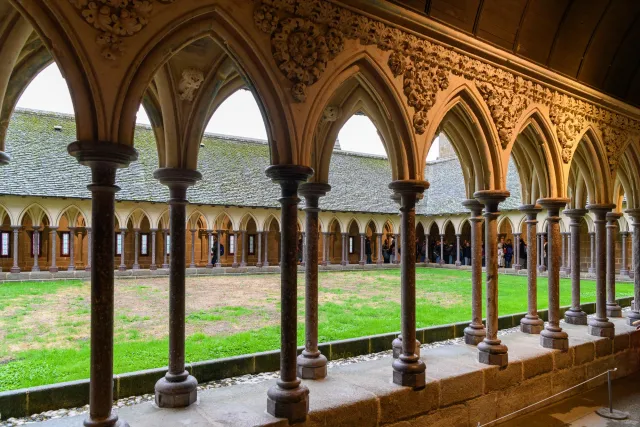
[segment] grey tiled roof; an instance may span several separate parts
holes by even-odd
[[[90,179],[89,169],[80,165],[67,152],[65,147],[75,139],[75,121],[71,115],[19,110],[14,113],[7,133],[6,150],[12,158],[10,164],[0,169],[0,194],[77,198],[91,198],[86,186]],[[266,142],[207,133],[203,139],[204,146],[200,149],[198,167],[204,178],[188,191],[189,200],[195,204],[270,207],[278,207],[279,188],[266,177],[264,171],[269,164],[269,151]],[[388,187],[391,177],[391,167],[384,157],[335,151],[331,161],[329,180],[333,190],[320,201],[322,209],[338,211],[357,211],[396,214],[398,210],[396,203],[390,199],[391,193]],[[168,199],[168,191],[153,178],[152,173],[158,166],[155,140],[152,130],[145,126],[138,126],[135,135],[135,146],[139,153],[139,159],[127,168],[118,171],[117,182],[121,190],[116,196],[118,200],[164,202]],[[431,187],[417,207],[417,214],[432,215],[465,211],[460,203],[465,197],[462,171],[457,158],[428,164],[427,169]],[[510,164],[507,185],[513,196],[500,206],[505,210],[519,206],[520,192],[518,177],[514,165]],[[62,126],[60,131],[54,130],[54,126]]]

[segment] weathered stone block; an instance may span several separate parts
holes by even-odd
[[[614,363],[616,363],[612,355],[604,357],[599,358],[592,362],[586,365],[586,378],[590,379],[609,370],[615,367]],[[608,381],[606,375],[603,375],[598,378],[594,380],[587,383],[589,389],[594,388]]]
[[[595,344],[592,342],[584,342],[586,343],[579,344],[573,347],[574,353],[574,363],[576,366],[584,364],[593,361],[595,357]]]
[[[523,382],[499,393],[498,402],[498,416],[504,416],[548,397],[551,396],[551,380],[552,374],[546,374]]]
[[[631,350],[627,350],[614,354],[614,366],[618,369],[614,374],[615,378],[620,378],[631,374],[638,371],[640,368],[640,353],[637,351]]]
[[[522,361],[515,361],[508,364],[506,368],[502,369],[498,367],[492,367],[484,370],[484,393],[489,393],[493,391],[505,389],[523,381],[523,365]]]
[[[555,370],[565,369],[573,366],[574,362],[574,348],[568,348],[568,350],[563,352],[564,351],[558,351],[553,353],[554,365]]]
[[[478,362],[484,364],[493,366],[506,367],[508,364],[508,353],[496,354],[492,354],[488,352],[482,351],[478,351]]]
[[[385,394],[380,394],[376,393],[379,401],[380,411],[380,423],[384,424],[409,417],[414,417],[428,412],[438,408],[440,396],[440,385],[439,381],[428,380],[424,388],[420,390],[413,390],[409,388],[403,388],[393,392]]]
[[[467,407],[469,415],[469,426],[475,426],[479,423],[484,424],[488,423],[494,420],[498,417],[498,399],[499,393],[497,392],[484,395],[472,400],[467,401],[465,404]]]
[[[614,353],[620,352],[620,351],[628,349],[630,344],[630,335],[626,333],[622,333],[615,336],[613,342],[613,349]]]
[[[556,394],[564,391],[586,380],[586,366],[578,366],[569,369],[565,369],[554,372],[552,376],[552,394]],[[563,398],[586,391],[587,387],[586,384],[562,395]]]
[[[613,344],[613,340],[606,338],[607,339],[602,339],[595,341],[596,358],[604,357],[612,354]]]
[[[630,347],[635,348],[636,348],[640,347],[640,329],[629,333],[630,337]]]
[[[455,376],[442,378],[440,381],[440,407],[446,406],[473,398],[483,394],[483,375],[482,371],[474,371]]]
[[[469,418],[467,406],[463,405],[457,405],[448,408],[442,409],[430,414],[423,416],[411,421],[411,427],[468,427]]]
[[[553,361],[553,357],[551,353],[542,355],[527,359],[523,359],[523,374],[525,379],[527,379],[552,371],[554,366]]]

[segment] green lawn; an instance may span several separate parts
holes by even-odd
[[[87,378],[89,371],[89,328],[88,283],[68,281],[62,282],[0,284],[0,339],[8,344],[0,349],[0,391],[73,380]],[[226,305],[222,298],[213,296],[206,306],[187,307],[187,331],[191,330],[186,343],[187,361],[191,362],[277,349],[279,345],[278,308],[278,276],[237,276],[232,279],[187,279],[188,299],[197,288],[207,296],[208,289],[237,294],[247,287],[246,305]],[[320,273],[320,318],[319,335],[322,342],[397,331],[400,327],[399,269],[367,272]],[[155,308],[166,304],[166,284],[164,279],[154,279],[141,284],[123,280],[116,285],[116,333],[114,371],[118,373],[165,366],[167,362],[168,344],[165,331],[150,337],[147,329],[160,323],[161,332],[167,328],[163,310]],[[469,320],[471,316],[470,273],[465,271],[419,268],[417,272],[417,327],[423,327]],[[499,309],[501,315],[526,311],[527,289],[525,276],[501,275]],[[595,301],[594,281],[582,281],[582,302]],[[538,288],[539,309],[547,307],[547,278],[540,278]],[[561,305],[570,305],[570,280],[561,280]],[[632,283],[617,284],[617,293],[620,297],[633,295]],[[127,304],[131,307],[151,306],[151,312],[118,311],[118,307]],[[303,317],[303,277],[299,275],[299,316]],[[303,345],[303,324],[299,323],[298,344]],[[254,282],[266,293],[255,295]],[[51,307],[51,313],[43,309]]]

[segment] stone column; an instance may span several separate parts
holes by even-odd
[[[217,230],[217,239],[218,243],[217,250],[217,261],[215,265],[215,267],[220,267],[222,266],[221,259],[221,246],[223,243],[223,230],[218,229],[220,230]],[[265,255],[265,262],[266,260],[266,253]]]
[[[247,245],[246,230],[242,230],[241,232],[242,248],[241,261],[240,265],[241,267],[245,267],[247,266],[246,259]]]
[[[91,271],[92,259],[92,251],[90,250],[92,246],[92,228],[90,227],[86,227],[87,235],[87,244],[88,248],[87,259],[87,263],[85,267],[85,271]]]
[[[562,232],[561,234],[560,232],[561,248],[561,262],[560,271],[565,273],[567,266],[566,251],[567,247],[566,242],[568,233],[566,232]]]
[[[629,271],[627,268],[627,241],[628,233],[626,232],[620,232],[621,238],[621,264],[620,275],[623,276],[627,276],[629,275]]]
[[[542,256],[542,250],[541,233],[537,233],[536,236],[536,240],[537,246],[536,244],[537,250],[537,267],[536,267],[539,272],[541,272]]]
[[[607,298],[606,275],[607,268],[606,249],[606,236],[605,234],[606,216],[616,205],[601,205],[592,204],[587,206],[590,212],[594,214],[595,243],[596,253],[595,257],[596,293],[596,313],[594,317],[588,319],[588,326],[589,334],[596,336],[613,338],[615,334],[614,324],[607,317],[607,309],[606,302]]]
[[[269,267],[268,256],[268,237],[269,231],[267,230],[268,231],[264,231],[264,247],[265,249],[263,266],[267,267],[268,265]]]
[[[548,238],[548,232],[544,230],[541,234],[540,241],[541,241],[540,245],[541,257],[540,263],[541,267],[541,272],[545,272],[548,270],[548,266],[545,262],[545,258],[547,258],[546,259],[548,263],[548,253],[549,249]],[[546,251],[544,246],[545,242],[545,236],[547,239],[547,246]],[[545,256],[545,251],[547,256],[546,257]]]
[[[632,266],[634,273],[634,304],[632,304],[632,311],[628,313],[627,318],[628,325],[631,325],[635,322],[640,320],[640,260],[640,209],[632,209],[625,211],[633,218],[632,249]]]
[[[482,215],[483,205],[475,199],[469,199],[463,202],[464,206],[471,211],[470,221],[471,235],[471,266],[472,296],[472,320],[470,324],[464,331],[465,344],[476,345],[483,341],[486,335],[486,331],[482,319],[482,225],[483,220]]]
[[[214,233],[212,229],[208,229],[207,231],[206,229],[207,235],[207,263],[205,267],[211,269],[209,268],[213,268],[211,251],[212,249],[213,235]]]
[[[287,418],[290,423],[300,422],[306,419],[309,406],[309,390],[301,384],[297,376],[297,208],[300,200],[297,195],[299,184],[313,174],[313,170],[307,167],[294,165],[279,165],[267,167],[266,175],[281,186],[281,196],[279,200],[282,207],[281,212],[281,283],[281,324],[280,377],[275,385],[268,390],[267,411],[276,418]]]
[[[461,266],[460,253],[460,242],[461,236],[460,234],[456,234],[456,260],[455,264],[457,267]]]
[[[151,259],[150,270],[157,270],[156,259],[156,235],[158,230],[155,228],[153,228],[149,231],[151,231]]]
[[[348,265],[349,263],[349,246],[348,248],[349,240],[349,233],[342,233],[342,262],[340,262],[340,265]]]
[[[400,256],[400,241],[399,234],[394,234],[395,242],[394,260],[395,264],[399,264],[401,263]]]
[[[140,269],[139,260],[139,244],[140,244],[139,240],[140,234],[139,236],[140,229],[138,228],[134,228],[134,262],[132,268],[134,270],[138,270]]]
[[[168,241],[169,231],[168,229],[163,229],[163,262],[162,267],[163,269],[167,269],[170,267],[168,263],[167,256],[167,250],[166,246]]]
[[[318,350],[318,245],[319,233],[318,228],[319,198],[325,195],[331,188],[328,184],[315,182],[302,184],[298,193],[305,198],[305,205],[306,221],[305,228],[307,232],[305,244],[306,259],[305,280],[305,348],[297,359],[297,376],[303,379],[321,379],[327,376],[327,358]]]
[[[302,241],[302,257],[300,265],[303,266],[307,265],[306,264],[307,253],[306,252],[306,233],[304,232],[301,233]]]
[[[537,215],[543,209],[537,205],[523,205],[518,209],[527,215],[527,239],[530,241],[527,249],[527,263],[528,267],[527,271],[528,281],[528,308],[527,313],[520,323],[520,328],[521,332],[531,334],[539,334],[542,330],[544,326],[544,322],[539,316],[537,310],[537,289],[538,257],[540,253],[538,244],[540,235],[537,231]]]
[[[381,265],[385,262],[384,261],[382,254],[382,235],[381,233],[377,233],[377,259],[376,263],[377,265]]]
[[[486,282],[486,299],[487,303],[486,310],[486,336],[482,342],[478,344],[479,356],[479,362],[491,365],[497,365],[503,367],[508,364],[508,348],[497,338],[498,324],[498,282],[497,237],[497,220],[500,214],[498,205],[509,196],[509,192],[497,190],[485,190],[474,193],[474,197],[480,202],[484,204],[485,210],[485,248]]]
[[[606,304],[608,317],[622,317],[622,310],[616,301],[615,282],[616,276],[615,272],[616,242],[616,234],[618,226],[618,221],[622,214],[613,212],[608,212],[606,216],[607,225],[606,226],[607,233],[606,242],[606,253],[607,271],[606,275],[607,289],[607,302]]]
[[[366,234],[364,233],[360,233],[360,259],[359,264],[361,265],[365,265],[366,263],[366,245],[365,240]]]
[[[238,244],[238,230],[234,231],[234,244],[235,244],[233,257],[232,268],[237,268],[239,267],[238,260],[237,256],[239,247]],[[297,238],[296,240],[296,248],[297,246]],[[297,258],[297,250],[296,252],[296,260]]]
[[[587,273],[594,274],[596,273],[595,260],[595,232],[591,232],[589,233],[590,239],[590,266]]]
[[[561,250],[562,246],[560,230],[560,209],[564,208],[570,199],[562,198],[545,198],[537,201],[541,206],[548,211],[547,223],[548,225],[548,282],[548,322],[541,333],[540,342],[543,347],[565,351],[568,350],[568,334],[561,329],[560,324],[560,272],[562,255]]]
[[[187,189],[201,179],[201,173],[189,169],[167,168],[159,168],[154,173],[154,177],[169,188],[170,196],[168,203],[170,207],[170,232],[171,244],[169,282],[169,351],[168,372],[155,385],[155,401],[157,406],[168,408],[177,408],[189,406],[197,400],[197,381],[185,368],[185,307],[186,245],[186,221]],[[195,230],[191,230],[192,234],[192,263],[194,255]]]
[[[565,210],[564,214],[570,218],[570,229],[571,237],[570,241],[571,245],[570,250],[570,261],[573,267],[571,271],[572,288],[571,307],[565,314],[565,321],[570,324],[587,325],[587,315],[582,309],[580,295],[581,288],[580,265],[580,229],[581,219],[586,215],[588,211],[583,209],[573,209],[569,210]]]
[[[57,273],[58,272],[58,268],[56,265],[56,240],[58,227],[49,227],[50,231],[51,239],[50,237],[51,243],[50,241],[51,255],[51,264],[49,268],[49,272],[53,273]]]
[[[195,268],[197,267],[195,261],[195,242],[197,229],[192,229],[190,230],[191,234],[191,250],[190,257],[191,261],[189,267],[190,268]],[[173,229],[172,231],[172,248],[175,241],[174,239],[173,241]],[[171,250],[172,254],[174,253],[173,249]]]
[[[439,264],[441,264],[441,265],[445,264],[444,255],[444,241],[445,235],[441,233],[440,238],[441,243],[440,248],[440,260]]]
[[[572,259],[570,254],[570,250],[572,243],[572,237],[570,232],[568,232],[567,235],[567,246],[566,251],[567,249],[566,262],[565,273],[570,276],[572,269]]]
[[[427,266],[430,262],[430,256],[431,254],[429,252],[429,235],[425,233],[425,262]]]
[[[38,262],[39,261],[40,235],[39,231],[41,227],[37,225],[32,227],[33,229],[33,239],[32,241],[33,245],[33,249],[32,247],[34,262],[31,271],[35,272],[39,272],[40,270]]]
[[[512,264],[512,268],[516,271],[517,271],[521,270],[520,259],[521,254],[520,253],[520,243],[521,233],[513,233],[514,239],[514,260]]]
[[[76,231],[76,227],[69,227],[69,264],[67,270],[70,271],[74,271],[76,270],[75,263],[75,243]]]
[[[328,233],[326,232],[322,232],[323,240],[322,262],[321,265],[325,266],[328,265],[327,256],[328,250],[327,245],[327,241]]]
[[[429,184],[425,181],[410,180],[412,181],[394,181],[388,187],[400,196],[401,228],[402,235],[401,242],[402,246],[401,253],[402,258],[401,265],[401,333],[402,351],[398,358],[393,361],[393,382],[398,385],[411,387],[415,389],[424,388],[426,367],[423,361],[418,357],[416,346],[416,282],[415,276],[416,270],[415,221],[415,206],[418,195],[422,194]],[[398,245],[398,239],[396,239],[396,249]]]
[[[121,239],[121,261],[119,267],[119,271],[126,271],[125,258],[125,234],[127,229],[126,228],[122,228],[120,229]]]
[[[19,241],[19,233],[22,227],[23,226],[12,226],[13,234],[13,265],[10,270],[11,273],[20,273],[21,271],[19,264],[19,248],[20,250]]]
[[[257,244],[257,258],[256,267],[260,268],[261,267],[263,266],[261,255],[262,255],[262,232],[257,232],[258,241]]]
[[[114,259],[115,193],[120,189],[115,185],[116,169],[127,165],[137,159],[137,153],[131,146],[101,142],[74,142],[68,146],[68,152],[82,164],[90,167],[92,172],[92,181],[88,188],[92,192],[91,220],[93,235],[91,245],[92,259],[96,261],[91,270],[91,330],[90,345],[91,351],[89,396],[90,402],[89,415],[83,424],[95,427],[128,427],[127,423],[121,420],[112,412],[113,398],[113,330],[114,318]]]
[[[636,251],[637,249],[635,243],[635,237],[637,233],[638,232],[634,231],[632,232],[631,233],[632,242],[631,253],[631,267],[629,270],[629,277],[631,278],[635,278],[636,272],[636,266],[634,262],[635,258]]]

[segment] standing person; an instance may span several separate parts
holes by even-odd
[[[504,248],[503,239],[501,239],[497,247],[498,267],[502,268],[503,266],[504,268]]]
[[[421,255],[422,253],[422,262],[428,262],[428,252],[426,239],[425,239],[422,244]]]
[[[392,237],[391,239],[391,243],[389,247],[389,252],[390,262],[393,263],[395,262],[395,250],[396,244],[395,237]]]
[[[543,254],[544,264],[548,269],[548,243],[546,235],[544,238],[543,249]]]
[[[519,263],[525,270],[527,267],[527,245],[523,237],[520,240],[519,253],[520,261],[519,259]]]
[[[508,239],[505,246],[505,267],[510,269],[512,265],[512,261],[514,253],[513,247],[511,239]]]
[[[300,234],[297,245],[297,250],[298,262],[302,263],[303,253],[303,240],[301,235]]]
[[[382,252],[384,263],[389,263],[390,259],[389,253],[389,249],[388,240],[385,239],[382,246]]]
[[[441,244],[442,244],[440,240],[437,240],[437,241],[434,248],[434,254],[435,262],[439,264],[440,262],[441,248]]]
[[[216,264],[218,260],[217,257],[218,249],[218,245],[217,236],[214,235],[213,238],[213,242],[211,250],[212,261],[212,265],[216,266],[214,265]]]
[[[469,241],[465,240],[463,250],[464,265],[467,266],[471,265],[471,247]]]
[[[368,235],[365,238],[365,245],[366,263],[371,265],[372,261],[372,252],[371,241]]]

